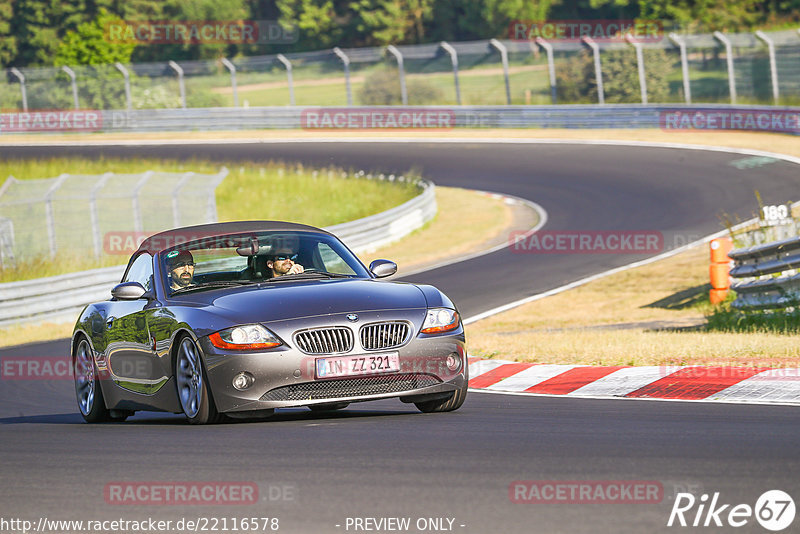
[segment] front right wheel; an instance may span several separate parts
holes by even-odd
[[[217,411],[208,386],[207,376],[203,368],[199,349],[191,337],[186,335],[179,342],[175,366],[175,372],[177,392],[182,409],[190,424],[204,424],[220,422],[224,416]]]
[[[464,385],[459,389],[453,392],[449,397],[428,401],[418,402],[414,404],[422,413],[446,412],[453,411],[460,408],[466,398],[468,387],[466,379]]]

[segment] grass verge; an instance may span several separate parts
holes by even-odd
[[[256,219],[281,220],[320,226],[328,226],[375,214],[406,202],[418,194],[418,189],[409,182],[395,182],[354,178],[353,173],[334,168],[317,170],[299,166],[291,167],[277,162],[261,163],[249,162],[221,163],[198,160],[183,161],[137,159],[133,160],[61,158],[45,160],[5,160],[0,163],[0,176],[12,176],[21,180],[59,176],[63,173],[98,175],[108,172],[123,173],[141,173],[147,170],[171,172],[193,172],[215,174],[225,164],[231,172],[216,190],[217,212],[220,221]],[[48,257],[25,258],[12,267],[0,268],[0,283],[37,278],[126,263],[129,254],[105,254],[95,259],[90,242],[81,236],[66,251],[63,242],[55,262]],[[124,221],[124,226],[115,230],[132,230],[132,213],[117,218]],[[74,221],[57,219],[58,226],[68,226]],[[106,226],[103,231],[114,231]],[[88,199],[85,210],[88,215]]]
[[[542,299],[467,326],[468,343],[472,355],[538,363],[594,365],[689,365],[800,366],[800,346],[792,333],[769,328],[719,329],[704,326],[705,316],[725,312],[725,308],[716,309],[708,303],[708,246],[700,246],[664,260],[611,275],[565,292]]]

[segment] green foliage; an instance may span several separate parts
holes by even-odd
[[[431,19],[434,0],[356,0],[350,6],[356,14],[357,20],[355,26],[358,31],[370,37],[374,44],[383,45],[395,43],[422,42],[425,35],[424,22]]]
[[[374,72],[368,76],[359,94],[360,102],[365,105],[394,105],[402,103],[401,87],[397,70],[391,69],[382,69]],[[433,85],[420,79],[407,80],[407,88],[409,105],[425,105],[439,102],[444,98],[440,89]]]
[[[633,50],[611,50],[601,54],[601,67],[603,75],[604,96],[607,103],[637,103],[641,101],[637,61]],[[565,66],[557,71],[557,100],[562,103],[597,103],[597,85],[592,52],[588,50],[583,50],[568,60]],[[668,78],[672,71],[672,64],[665,51],[659,49],[643,51],[646,66],[645,73],[649,102],[665,102],[669,94]]]
[[[54,63],[56,66],[91,65],[110,65],[116,62],[125,64],[129,63],[135,47],[134,43],[118,42],[108,38],[107,31],[108,26],[119,22],[118,17],[110,14],[105,10],[101,10],[97,17],[92,21],[79,24],[76,30],[69,30],[57,47]]]

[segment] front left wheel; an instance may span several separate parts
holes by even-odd
[[[199,349],[191,337],[186,335],[179,342],[175,367],[176,384],[179,401],[184,412],[190,424],[205,424],[221,422],[223,415],[218,412],[211,396],[206,374],[203,368]]]
[[[112,420],[111,415],[105,404],[99,381],[98,372],[95,365],[91,347],[86,338],[81,338],[76,349],[73,359],[73,374],[77,400],[82,417],[87,423],[98,423]]]

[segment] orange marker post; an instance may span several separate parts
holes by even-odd
[[[718,304],[724,301],[728,293],[730,286],[730,259],[727,254],[732,250],[733,245],[731,238],[725,237],[712,240],[710,244],[710,254],[711,264],[709,269],[711,286],[709,297],[712,304]]]

